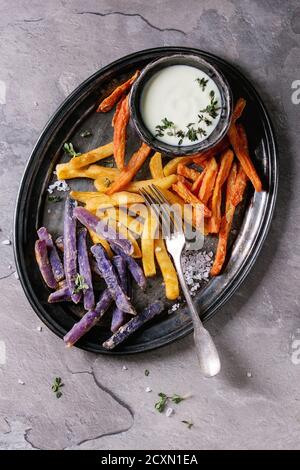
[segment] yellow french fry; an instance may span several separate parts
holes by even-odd
[[[129,192],[139,192],[140,189],[144,188],[144,189],[153,184],[161,188],[167,188],[165,189],[171,188],[172,184],[176,183],[178,179],[177,175],[174,174],[167,177],[146,180],[134,181],[128,184],[125,189]],[[110,178],[105,176],[101,176],[94,181],[94,185],[98,192],[106,192],[109,187],[116,177]]]
[[[95,164],[85,167],[77,169],[72,167],[69,163],[63,163],[56,166],[57,177],[60,181],[62,179],[85,178],[95,179],[100,178],[106,178],[109,184],[109,180],[114,180],[120,173],[118,169],[114,168],[106,167]]]
[[[160,238],[154,241],[155,252],[155,256],[161,271],[164,280],[165,286],[165,291],[167,299],[174,300],[178,298],[179,294],[179,286],[177,274],[172,261],[166,249],[164,241]]]
[[[90,230],[89,229],[89,234],[92,240],[93,244],[101,244],[106,251],[109,257],[112,257],[113,255],[112,251],[108,242],[104,239],[103,239],[97,234],[94,231]]]
[[[70,166],[77,169],[81,168],[94,163],[98,161],[106,158],[112,156],[114,152],[113,147],[113,142],[111,142],[103,146],[101,146],[88,152],[76,157],[73,157],[69,162]]]
[[[157,220],[153,212],[149,209],[144,225],[142,235],[141,241],[142,255],[142,261],[144,273],[146,277],[150,277],[156,275],[156,270],[154,252],[154,241],[157,229]]]
[[[101,176],[96,179],[95,178],[94,185],[95,187],[98,192],[105,193],[112,183],[115,181],[116,177],[113,177]]]
[[[165,176],[163,171],[162,162],[162,158],[161,153],[157,152],[156,152],[150,160],[149,167],[152,178],[156,179],[157,178],[162,178]]]
[[[122,206],[126,206],[130,204],[142,203],[145,201],[141,195],[125,191],[121,191],[113,194],[114,195],[109,196],[105,194],[97,192],[89,191],[85,192],[75,191],[71,191],[70,194],[72,198],[80,202],[86,203],[91,200],[97,200],[101,203],[105,203],[110,204],[114,206],[118,205]]]
[[[126,188],[127,191],[133,192],[137,192],[141,189],[147,189],[147,187],[153,184],[154,185],[160,188],[164,188],[167,189],[177,182],[178,178],[177,175],[170,175],[170,176],[159,178],[145,180],[135,181],[129,184]]]
[[[192,160],[192,157],[186,156],[182,156],[171,159],[164,167],[163,170],[164,175],[167,176],[177,173],[177,167],[179,163],[183,163],[182,164],[193,161]]]

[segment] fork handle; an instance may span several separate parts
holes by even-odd
[[[212,377],[219,373],[221,367],[219,355],[213,340],[209,332],[203,325],[200,319],[186,283],[182,269],[180,257],[173,257],[174,262],[182,289],[191,314],[194,328],[194,342],[200,367],[203,373],[207,377]]]

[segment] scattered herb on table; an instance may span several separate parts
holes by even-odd
[[[76,157],[81,155],[82,154],[75,151],[72,143],[71,142],[69,143],[65,143],[63,147],[64,151],[68,154],[73,157]]]
[[[155,403],[155,409],[161,413],[163,412],[169,400],[171,400],[173,403],[178,404],[182,401],[186,399],[186,397],[181,396],[177,394],[173,394],[172,396],[169,396],[161,392],[157,395],[159,396],[159,400]]]
[[[85,130],[80,133],[80,137],[85,138],[89,137],[93,135],[92,133],[93,132],[89,130]]]
[[[208,79],[205,79],[203,76],[200,80],[200,78],[196,78],[197,83],[198,83],[202,90],[203,91],[204,91],[208,82]]]
[[[180,421],[185,424],[186,424],[187,428],[190,429],[191,429],[194,424],[192,421],[184,420]]]
[[[53,382],[52,387],[51,385],[52,390],[56,395],[57,398],[60,398],[62,395],[61,388],[65,385],[62,383],[62,379],[60,377],[56,377]]]
[[[48,197],[48,201],[51,202],[56,203],[61,201],[62,199],[62,197],[58,195],[49,195]]]
[[[155,408],[156,408],[158,412],[162,413],[163,412],[165,408],[169,397],[165,394],[161,392],[157,395],[160,397],[159,401],[155,403]]]
[[[84,277],[81,275],[77,273],[75,280],[75,287],[73,291],[73,294],[77,294],[89,288],[88,284],[85,281]]]
[[[145,369],[144,374],[145,372],[145,376],[149,376],[150,373],[148,369]]]
[[[184,398],[186,397],[183,397],[177,394],[173,394],[172,397],[169,397],[173,402],[177,404],[186,399]]]

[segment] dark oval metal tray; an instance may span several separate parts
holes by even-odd
[[[196,297],[202,320],[207,321],[223,305],[236,290],[254,264],[268,231],[275,204],[278,180],[278,168],[275,142],[271,122],[264,105],[254,88],[244,76],[234,67],[223,60],[209,53],[190,48],[166,47],[146,50],[129,55],[105,67],[86,80],[65,100],[45,127],[30,157],[22,179],[17,200],[14,225],[14,245],[16,264],[22,286],[29,301],[40,319],[57,335],[62,338],[82,313],[80,307],[67,303],[49,305],[46,300],[50,292],[42,280],[34,258],[34,243],[36,239],[36,229],[44,223],[55,236],[62,233],[62,223],[63,203],[48,204],[46,196],[47,187],[55,179],[53,172],[57,163],[64,160],[62,149],[64,142],[72,141],[75,147],[82,152],[108,142],[112,139],[111,119],[112,113],[100,114],[94,112],[100,97],[105,94],[119,82],[125,79],[138,68],[140,69],[154,59],[167,55],[183,52],[196,54],[210,61],[224,73],[232,88],[235,100],[242,95],[247,101],[247,106],[242,120],[248,133],[251,154],[258,172],[262,178],[264,189],[263,193],[254,193],[250,186],[244,202],[236,214],[230,241],[230,256],[223,274],[206,283]],[[108,352],[102,348],[102,342],[110,335],[108,322],[95,327],[78,342],[77,346],[93,352],[113,354],[124,354],[141,352],[162,346],[184,336],[192,331],[192,324],[186,311],[183,307],[170,315],[165,313],[133,336],[116,351]],[[135,303],[140,307],[154,297],[164,297],[160,279],[151,282],[148,291],[148,298],[136,291]],[[135,130],[131,126],[129,130],[128,156],[138,145],[138,140],[134,134]],[[206,237],[203,250],[215,251],[217,241],[215,237]],[[71,186],[76,189],[92,187],[92,183],[72,179]],[[91,129],[94,135],[87,139],[80,138],[80,133],[85,129]]]

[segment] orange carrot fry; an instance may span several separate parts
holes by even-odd
[[[106,112],[110,111],[113,107],[119,100],[122,96],[124,94],[128,92],[132,85],[139,75],[139,70],[137,70],[133,76],[130,79],[123,83],[119,86],[106,98],[101,102],[97,109],[97,112]]]
[[[223,266],[226,256],[228,238],[231,227],[234,214],[235,210],[235,206],[233,205],[232,200],[235,192],[237,173],[237,164],[233,162],[230,173],[228,177],[226,193],[226,205],[225,214],[222,218],[220,226],[219,237],[216,255],[213,265],[211,269],[211,275],[215,276],[219,274]]]
[[[181,163],[179,163],[177,167],[177,174],[183,176],[188,179],[194,182],[198,178],[199,174],[199,172],[193,169],[188,167],[185,165]]]
[[[188,189],[191,189],[192,183],[188,181],[185,177],[181,175],[177,175],[177,181],[179,181],[183,183]]]
[[[118,102],[116,106],[115,112],[112,119],[112,127],[114,127],[116,119],[120,110],[122,104],[124,99],[125,99],[127,95],[126,95],[122,97]]]
[[[248,178],[243,169],[240,163],[238,163],[238,170],[235,187],[235,191],[232,197],[232,203],[235,207],[242,201],[245,189],[247,185],[248,179]]]
[[[125,160],[126,138],[126,134],[127,126],[129,119],[130,115],[128,99],[128,95],[122,101],[121,105],[116,112],[117,114],[114,121],[114,134],[113,138],[114,152],[114,156],[117,167],[120,171],[124,168]]]
[[[231,144],[237,157],[241,164],[246,174],[252,183],[256,191],[258,192],[262,191],[262,184],[260,179],[250,158],[248,150],[248,145],[245,139],[245,134],[241,135],[238,131],[236,124],[231,124],[230,128],[228,132],[228,136]]]
[[[232,116],[232,123],[235,123],[241,116],[244,109],[246,105],[246,100],[243,98],[239,98],[235,105],[234,110]]]
[[[197,178],[194,182],[192,186],[191,190],[194,194],[198,194],[204,177],[206,172],[206,168],[204,168],[204,170],[200,173],[199,173]]]
[[[194,163],[200,164],[202,167],[202,163],[203,163],[214,156],[217,154],[221,153],[226,150],[229,146],[229,141],[227,136],[225,136],[216,146],[206,151],[200,153],[193,156],[193,159]]]
[[[212,195],[217,175],[218,171],[218,165],[214,157],[209,162],[206,168],[205,175],[202,182],[198,195],[200,200],[206,205],[208,201]]]
[[[222,187],[228,177],[232,164],[234,156],[233,152],[230,150],[226,150],[221,157],[219,169],[215,184],[213,193],[212,198],[212,202],[211,233],[218,233],[219,231],[221,220],[221,211],[222,191]]]
[[[132,156],[128,164],[128,166],[123,169],[118,177],[107,190],[106,194],[110,195],[125,188],[131,181],[139,170],[145,161],[149,154],[151,150],[144,142],[139,149]]]
[[[189,190],[185,184],[180,181],[178,181],[178,182],[172,185],[172,189],[187,203],[192,205],[195,209],[198,209],[200,205],[203,207],[203,211],[204,217],[210,217],[211,215],[211,211]]]

